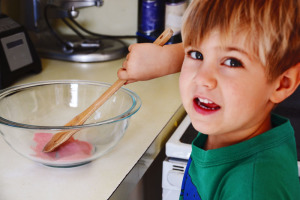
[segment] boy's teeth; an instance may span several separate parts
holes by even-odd
[[[202,103],[208,104],[212,104],[214,102],[207,100],[209,99],[204,99],[198,98],[198,100]]]

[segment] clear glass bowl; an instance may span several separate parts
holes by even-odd
[[[84,125],[76,126],[63,126],[70,120],[89,106],[105,91],[111,86],[109,84],[98,82],[75,80],[61,80],[57,81],[50,81],[38,82],[11,87],[0,91],[0,131],[7,143],[18,153],[36,162],[55,167],[72,167],[88,163],[98,158],[106,153],[116,145],[122,137],[127,129],[130,117],[138,111],[141,105],[141,100],[135,93],[127,89],[123,88],[119,90],[86,121]],[[51,153],[43,153],[42,149],[54,134],[61,131],[71,130],[72,129],[80,129],[73,137],[72,140],[55,152]]]

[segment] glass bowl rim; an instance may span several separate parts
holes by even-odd
[[[0,116],[0,124],[2,124],[18,128],[32,129],[49,130],[60,130],[81,129],[87,127],[92,127],[101,125],[108,124],[127,119],[137,112],[140,108],[142,103],[140,97],[134,92],[126,88],[122,87],[118,90],[121,90],[129,95],[132,99],[133,103],[131,107],[127,110],[121,114],[116,116],[109,119],[94,123],[80,125],[72,126],[43,126],[27,124],[16,122],[6,119]],[[9,95],[17,91],[32,87],[48,85],[57,84],[72,84],[99,85],[104,86],[108,88],[113,84],[98,81],[78,80],[71,79],[69,80],[55,80],[39,81],[23,84],[18,85],[10,87],[0,90],[0,101],[4,97]]]

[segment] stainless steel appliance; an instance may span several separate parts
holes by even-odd
[[[127,46],[123,41],[113,36],[97,34],[90,31],[81,26],[75,19],[79,14],[79,9],[81,8],[95,6],[99,7],[103,5],[103,0],[21,0],[21,18],[22,22],[28,30],[39,54],[43,57],[62,60],[80,62],[96,62],[117,59],[124,56],[127,52]],[[54,25],[57,21],[61,21],[74,33],[69,35],[60,33]]]

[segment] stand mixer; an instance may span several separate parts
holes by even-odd
[[[111,60],[121,58],[127,54],[127,45],[118,37],[122,36],[115,36],[103,35],[91,32],[80,25],[75,19],[79,14],[79,9],[81,8],[95,6],[99,7],[103,5],[103,0],[21,0],[21,16],[22,22],[27,29],[39,55],[42,57],[61,60],[79,62],[98,62]],[[74,34],[70,35],[60,33],[56,30],[54,24],[60,19]]]

